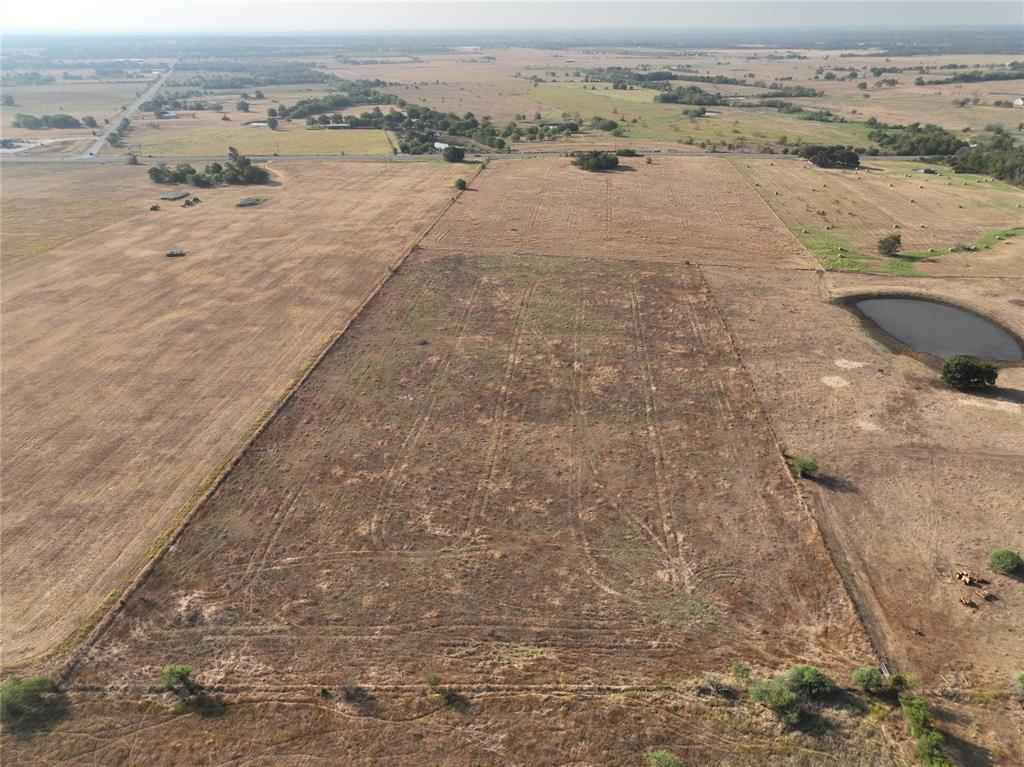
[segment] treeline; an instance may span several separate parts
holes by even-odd
[[[976,83],[980,82],[1024,79],[1024,68],[1014,68],[1005,70],[983,71],[975,71],[958,73],[946,78],[927,80],[919,76],[915,81],[915,85],[940,85],[960,83]]]
[[[316,70],[306,64],[298,62],[263,63],[244,62],[232,60],[210,61],[187,62],[177,65],[176,69],[183,72],[194,71],[203,73],[185,78],[183,82],[186,86],[210,89],[230,89],[262,86],[313,83],[326,83],[335,78],[329,73]],[[222,72],[225,74],[204,74],[207,72]]]
[[[951,155],[966,146],[965,142],[938,125],[913,123],[906,126],[883,124],[873,118],[869,118],[866,123],[872,129],[869,134],[869,138],[877,143],[891,154],[932,156]]]
[[[728,103],[719,93],[710,93],[696,86],[679,86],[654,95],[654,101],[660,103],[685,104],[699,106],[722,106]]]
[[[46,85],[56,83],[56,78],[51,75],[44,75],[36,71],[29,72],[7,72],[0,76],[0,85],[6,86],[25,85]]]
[[[1011,136],[1006,133],[996,133],[992,138],[973,147],[966,147],[958,151],[950,160],[950,166],[957,172],[964,172],[986,174],[1016,185],[1024,185],[1024,146],[1016,146]]]
[[[155,183],[166,184],[174,184],[185,183],[202,188],[210,187],[218,184],[237,185],[259,184],[266,183],[269,179],[269,171],[252,163],[250,159],[242,155],[234,147],[230,147],[227,161],[223,164],[216,162],[206,165],[201,173],[188,163],[179,163],[172,169],[165,162],[149,168],[148,175]]]
[[[379,91],[376,86],[385,82],[379,81],[344,81],[336,86],[341,92],[322,97],[301,99],[290,107],[282,105],[275,108],[277,117],[287,119],[304,118],[309,116],[334,112],[361,103],[394,104],[400,101],[396,96]]]
[[[94,128],[98,126],[93,117],[87,117],[82,120],[67,114],[44,115],[40,117],[27,114],[16,114],[12,122],[12,127],[38,130],[44,128],[69,129],[82,128],[84,124]]]

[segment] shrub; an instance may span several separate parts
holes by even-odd
[[[639,157],[638,153],[632,148],[622,148],[615,151],[616,156],[623,157]]]
[[[941,733],[931,730],[917,737],[915,748],[915,752],[918,758],[925,767],[952,767],[952,763],[946,758],[944,739]]]
[[[468,188],[468,184],[465,180],[460,178],[455,181],[454,185],[457,190],[462,191],[466,190]]]
[[[851,676],[851,683],[867,692],[870,692],[881,687],[884,682],[884,678],[880,670],[873,666],[865,666],[855,670]]]
[[[1018,698],[1024,700],[1024,673],[1022,673],[1017,676],[1015,684],[1015,691]]]
[[[891,256],[895,255],[899,252],[902,243],[900,234],[890,234],[878,240],[877,247],[879,253],[886,256]]]
[[[913,687],[913,684],[907,676],[900,672],[894,672],[889,679],[889,685],[890,689],[898,693],[909,690]]]
[[[714,695],[727,698],[731,698],[735,697],[735,690],[718,675],[707,673],[697,687],[698,694],[707,695]]]
[[[734,678],[739,681],[744,682],[748,681],[750,676],[750,669],[748,665],[742,662],[736,661],[731,665],[731,672]]]
[[[191,677],[193,669],[187,665],[176,664],[166,666],[161,675],[161,686],[163,690],[174,692],[180,694],[193,692],[194,686]]]
[[[799,477],[811,477],[815,476],[819,469],[818,465],[814,459],[804,456],[795,455],[793,456],[786,456],[786,460],[792,471]]]
[[[27,678],[13,676],[4,681],[0,688],[0,721],[3,725],[13,728],[27,728],[40,724],[55,713],[58,701],[55,695],[57,689],[53,679],[40,675]]]
[[[783,723],[791,726],[797,724],[799,720],[800,713],[796,694],[786,687],[776,681],[759,682],[751,686],[749,693],[751,699],[770,709]]]
[[[455,163],[460,163],[464,161],[465,157],[465,151],[462,147],[452,146],[447,146],[442,151],[442,157],[446,162]]]
[[[1006,575],[1012,575],[1024,572],[1024,561],[1018,553],[1008,548],[1000,548],[991,552],[988,558],[988,564],[993,570]]]
[[[644,763],[650,767],[682,767],[682,761],[672,753],[663,749],[659,749],[646,752],[644,758]]]
[[[619,159],[614,153],[595,150],[589,151],[581,151],[573,153],[572,164],[584,170],[593,172],[616,168],[619,163]]]
[[[440,676],[435,673],[431,673],[424,678],[424,682],[430,689],[435,691],[439,688],[441,684],[441,680]]]
[[[783,678],[783,682],[789,690],[812,699],[822,698],[836,691],[836,684],[831,678],[815,666],[807,664],[798,664],[789,669]]]
[[[932,730],[934,718],[930,705],[925,698],[918,696],[909,696],[901,699],[900,703],[903,715],[913,736],[918,737]]]
[[[957,354],[949,359],[942,365],[941,378],[949,385],[959,389],[984,388],[995,384],[998,374],[998,370],[993,364]]]

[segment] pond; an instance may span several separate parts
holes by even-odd
[[[855,305],[860,312],[889,334],[912,349],[946,359],[957,354],[995,361],[1018,361],[1024,357],[1024,351],[1019,341],[1004,329],[975,313],[945,304],[923,299],[891,297],[877,297],[858,300]]]

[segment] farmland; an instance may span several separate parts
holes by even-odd
[[[985,176],[952,173],[949,169],[917,163],[871,160],[858,171],[823,170],[805,163],[752,160],[735,161],[736,168],[750,180],[765,201],[827,268],[851,271],[870,271],[898,275],[1001,276],[1024,276],[1024,199],[1021,190]],[[878,255],[876,245],[878,239],[894,232],[901,236],[902,246],[899,256],[888,258]]]
[[[880,49],[450,47],[414,42],[374,50],[367,39],[342,48],[325,40],[261,42],[250,73],[281,83],[243,93],[225,83],[250,81],[236,40],[181,58],[170,87],[213,108],[142,114],[100,158],[4,159],[2,201],[2,676],[48,673],[58,681],[59,712],[22,733],[4,723],[3,760],[30,765],[562,765],[712,766],[927,765],[901,697],[930,700],[952,764],[991,767],[1024,763],[1024,710],[1019,689],[1024,580],[988,566],[993,548],[1024,549],[1019,509],[1024,476],[1024,363],[1001,363],[996,387],[956,390],[940,378],[941,360],[899,344],[855,309],[861,296],[923,297],[971,310],[1024,339],[1024,192],[989,176],[953,173],[947,164],[862,155],[858,170],[821,169],[788,153],[818,141],[873,149],[868,118],[907,122],[925,114],[970,142],[1017,137],[1014,109],[992,103],[1019,80],[915,86],[916,77],[1006,64],[1004,54],[892,55]],[[395,100],[410,120],[397,129],[307,130],[305,116],[255,128],[273,106],[341,92],[325,73],[360,82],[357,99]],[[223,157],[228,147],[270,157],[268,184],[199,188],[151,183],[146,171],[159,159]],[[696,117],[690,105],[654,102],[658,78],[621,80],[603,68],[667,69],[738,100]],[[457,163],[393,150],[429,151],[437,138],[478,149],[493,138],[487,118],[533,130],[553,122],[555,140],[511,142],[511,151]],[[585,172],[559,153],[586,146],[644,150],[605,172]],[[786,98],[827,118],[742,103],[767,83],[822,91]],[[839,688],[815,695],[783,676],[799,663],[818,666]],[[850,673],[868,666],[886,679],[878,689],[861,688]],[[442,127],[415,103],[458,114]],[[879,238],[900,234],[896,253],[880,255]],[[169,683],[161,672],[184,663],[186,682]],[[186,188],[196,204],[158,200]]]
[[[8,663],[51,649],[96,610],[110,591],[120,587],[147,550],[322,346],[348,319],[417,235],[446,204],[455,172],[433,163],[399,167],[383,165],[333,166],[277,165],[263,205],[245,211],[234,206],[244,194],[234,187],[203,191],[201,206],[186,209],[169,202],[156,214],[147,208],[167,188],[127,178],[129,170],[144,180],[143,168],[5,169],[3,232],[21,232],[15,257],[5,252],[3,291],[4,316],[4,652]],[[73,216],[38,219],[38,206],[61,209],[65,194]],[[181,261],[163,258],[170,247],[188,251]],[[105,186],[116,183],[119,194],[107,199]],[[58,542],[74,538],[74,548]]]

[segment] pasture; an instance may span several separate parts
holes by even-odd
[[[864,158],[861,170],[824,170],[801,161],[733,160],[735,167],[753,184],[757,192],[827,269],[888,273],[897,276],[917,275],[978,276],[1024,276],[1024,192],[986,176],[953,173],[947,166]],[[894,232],[902,238],[901,253],[895,257],[881,256],[876,247],[879,239]],[[966,245],[977,249],[949,251]]]
[[[233,186],[201,191],[202,204],[188,209],[166,201],[158,213],[148,207],[169,188],[145,182],[145,168],[4,168],[3,232],[22,232],[16,257],[5,252],[3,290],[4,657],[8,665],[50,650],[85,622],[136,570],[154,544],[183,513],[324,344],[346,323],[394,263],[448,203],[457,170],[439,163],[330,165],[273,164],[273,185],[255,190],[268,200],[253,209],[234,206],[253,189]],[[40,217],[39,210],[61,211],[66,199],[71,215]],[[182,260],[164,257],[172,247],[188,252]]]
[[[308,130],[303,120],[288,123],[282,120],[277,130],[264,126],[247,126],[245,122],[266,120],[265,109],[243,113],[230,109],[223,112],[181,110],[177,119],[164,120],[137,118],[121,147],[104,147],[104,154],[135,152],[141,159],[150,156],[159,157],[220,156],[226,154],[228,146],[233,146],[245,155],[290,155],[393,154],[385,131],[368,129]]]

